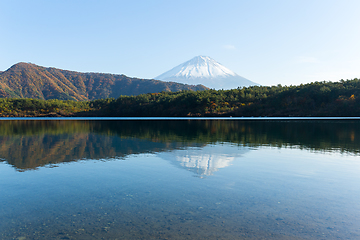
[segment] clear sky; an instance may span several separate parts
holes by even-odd
[[[83,72],[101,72],[127,75],[132,77],[153,78],[174,67],[198,55],[209,56],[245,78],[264,85],[294,85],[316,81],[360,78],[360,0],[223,0],[185,0],[177,1],[165,0],[129,1],[85,0],[0,0],[0,71],[4,71],[17,62],[31,62],[39,65]]]

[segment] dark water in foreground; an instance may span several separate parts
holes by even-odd
[[[256,239],[360,239],[360,121],[275,121],[269,122],[208,120],[204,121],[164,121],[0,121],[0,239]]]

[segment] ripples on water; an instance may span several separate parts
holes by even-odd
[[[301,121],[293,122],[275,121],[269,122],[209,120],[203,121],[4,121],[0,122],[0,202],[0,239],[261,239],[360,239],[360,208],[358,201],[360,196],[359,125],[357,121]]]

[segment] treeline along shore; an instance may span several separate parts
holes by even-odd
[[[245,116],[266,116],[270,117],[275,116],[283,117],[294,116],[360,116],[360,79],[352,80],[341,80],[337,82],[317,82],[295,86],[257,86],[227,90],[215,90],[193,91],[189,90],[174,92],[151,93],[134,96],[121,96],[117,99],[110,98],[87,101],[60,100],[54,99],[46,100],[23,98],[0,98],[0,117],[119,117],[174,116]]]

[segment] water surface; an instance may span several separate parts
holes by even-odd
[[[360,203],[359,147],[360,126],[358,121],[239,121],[235,120],[135,121],[19,121],[0,121],[0,239],[355,239],[360,238]]]

